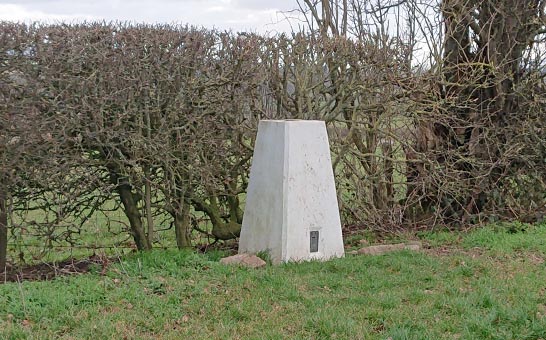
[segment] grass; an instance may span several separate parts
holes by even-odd
[[[129,237],[124,224],[126,218],[121,209],[116,209],[113,200],[103,204],[104,212],[96,213],[80,227],[78,220],[70,219],[63,221],[67,227],[57,226],[51,236],[55,241],[49,244],[44,240],[48,238],[40,235],[46,229],[42,226],[32,226],[32,222],[42,223],[48,221],[48,215],[42,210],[35,210],[19,211],[14,216],[14,225],[21,225],[25,228],[14,228],[10,235],[8,246],[8,256],[14,257],[19,254],[23,254],[26,264],[45,262],[52,262],[64,260],[68,257],[82,258],[91,255],[96,252],[94,248],[101,249],[109,249],[110,253],[119,254],[132,245],[132,241]],[[72,235],[75,239],[73,244],[67,241],[63,234],[70,230],[74,232],[77,228],[77,232]],[[16,262],[15,257],[11,262]],[[49,221],[53,217],[49,216]]]
[[[101,268],[96,268],[89,274],[61,278],[47,282],[8,283],[0,285],[0,339],[311,339],[546,339],[546,226],[513,224],[489,227],[466,233],[423,233],[418,236],[432,248],[419,252],[400,251],[380,256],[351,256],[326,262],[291,263],[254,270],[220,265],[217,261],[224,254],[217,252],[198,254],[188,251],[160,250],[123,257],[120,263],[110,266],[105,275],[100,276]]]
[[[116,208],[115,202],[111,200],[106,202],[102,207],[104,211],[94,213],[92,217],[80,226],[78,221],[71,219],[65,221],[67,225],[74,225],[70,228],[56,227],[52,235],[55,241],[50,244],[43,241],[48,238],[40,235],[45,227],[32,227],[29,221],[43,222],[47,220],[44,212],[35,210],[20,212],[14,217],[16,224],[23,225],[27,231],[26,233],[21,232],[21,228],[16,228],[10,234],[8,245],[8,255],[10,262],[17,263],[22,254],[25,264],[33,264],[62,261],[68,258],[84,258],[97,253],[104,253],[109,256],[116,256],[133,251],[135,247],[133,239],[129,233],[129,224],[126,217],[121,208]],[[173,227],[170,223],[171,217],[164,214],[155,217],[154,247],[163,249],[168,248],[176,248],[176,241]],[[196,244],[210,242],[205,236],[193,230],[192,238]],[[67,229],[78,231],[73,234],[74,241],[69,243],[63,235],[67,233]],[[207,221],[199,226],[206,230],[210,230],[212,226]],[[192,212],[195,217],[199,218],[205,215],[201,212]]]

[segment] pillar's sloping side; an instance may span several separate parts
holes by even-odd
[[[260,121],[253,156],[247,193],[241,233],[239,243],[239,253],[257,253],[261,251],[267,251],[273,262],[279,262],[283,257],[283,243],[282,238],[285,215],[284,208],[284,190],[283,185],[286,159],[285,155],[286,143],[286,127],[283,121]]]
[[[339,212],[328,138],[325,123],[321,121],[297,121],[287,124],[288,147],[287,152],[288,166],[285,173],[285,179],[287,183],[286,200],[286,212],[287,218],[286,225],[287,239],[285,260],[327,259],[333,257],[340,257],[344,255],[344,250]],[[318,231],[318,250],[310,253],[310,231]]]
[[[274,263],[315,259],[323,260],[344,255],[341,227],[327,133],[324,122],[320,121],[290,120],[286,121],[260,121],[251,170],[239,247],[239,253],[255,253],[266,250]]]

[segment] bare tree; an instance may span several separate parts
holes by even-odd
[[[544,2],[447,0],[426,2],[381,0],[373,1],[298,1],[310,29],[325,37],[344,37],[357,41],[374,41],[374,46],[381,48],[392,46],[400,52],[404,72],[396,76],[398,101],[394,124],[378,126],[378,121],[385,125],[384,105],[375,108],[363,115],[342,114],[354,143],[361,155],[375,155],[361,158],[364,172],[370,174],[378,163],[371,160],[378,155],[377,140],[388,141],[380,154],[392,160],[400,157],[390,148],[401,143],[405,154],[407,190],[401,202],[406,223],[421,224],[480,222],[485,208],[491,217],[501,213],[522,216],[506,206],[525,196],[515,192],[529,192],[516,177],[522,166],[533,168],[525,182],[541,183],[540,148],[531,147],[530,140],[541,141],[544,121],[540,116],[540,104],[530,98],[543,90],[543,46],[544,25]],[[372,187],[363,192],[394,192],[392,186],[382,189],[381,182],[394,182],[390,165],[386,165],[385,180],[375,176]],[[334,87],[346,84],[345,68],[328,67],[333,71],[331,81]],[[375,208],[385,209],[376,193],[369,198]],[[359,98],[355,103],[361,109],[366,99]],[[386,61],[379,64],[379,69],[390,65]],[[429,62],[422,65],[415,64],[418,59]],[[402,122],[407,122],[407,128],[400,129]],[[534,198],[531,206],[540,206]],[[329,56],[329,67],[335,57]],[[404,110],[410,114],[404,120]],[[520,183],[515,189],[513,181]],[[517,156],[524,150],[524,157]]]
[[[442,117],[429,129],[433,134],[434,143],[420,146],[422,152],[431,152],[428,156],[441,164],[450,163],[452,171],[450,178],[458,178],[468,189],[448,193],[437,187],[431,191],[445,198],[440,202],[430,195],[421,204],[427,209],[435,209],[443,212],[445,218],[466,222],[472,215],[481,213],[487,205],[496,204],[502,207],[500,197],[504,195],[506,182],[500,179],[515,175],[522,166],[537,166],[517,158],[517,153],[522,151],[526,142],[519,143],[520,137],[528,134],[524,127],[533,120],[536,108],[530,107],[527,97],[544,84],[534,76],[541,70],[527,63],[529,54],[536,44],[541,44],[544,31],[544,1],[495,1],[446,0],[442,2],[442,13],[445,25],[441,78],[438,83],[438,100],[442,102]],[[542,63],[539,58],[531,63],[536,66]],[[528,149],[531,155],[536,152]]]

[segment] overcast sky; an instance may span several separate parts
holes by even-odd
[[[283,13],[296,7],[296,0],[81,0],[0,0],[0,20],[18,21],[69,22],[88,20],[117,20],[141,23],[178,23],[222,29],[231,29],[235,31],[254,31],[263,33],[267,32],[290,31],[290,26]]]

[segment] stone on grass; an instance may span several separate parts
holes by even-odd
[[[411,242],[407,243],[392,244],[382,245],[378,245],[370,246],[359,249],[356,253],[358,254],[375,255],[379,255],[384,254],[390,252],[401,250],[409,250],[416,251],[421,249],[421,244],[417,242]]]
[[[228,265],[238,265],[251,268],[258,268],[266,266],[266,262],[257,256],[250,254],[238,254],[220,259],[220,263]]]

